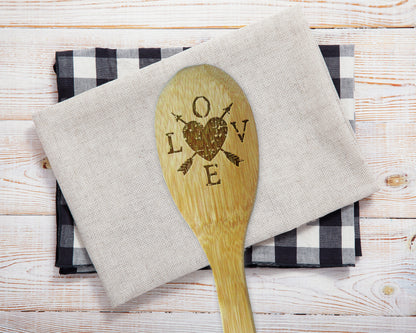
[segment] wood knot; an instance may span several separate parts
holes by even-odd
[[[385,286],[384,286],[382,290],[384,294],[388,296],[393,294],[395,290],[393,286],[387,285]]]
[[[395,187],[399,187],[408,184],[408,175],[406,174],[397,174],[393,175],[386,177],[385,182],[387,186]]]
[[[408,244],[409,249],[412,251],[413,251],[416,244],[416,234],[415,234],[411,237],[409,237]]]
[[[41,164],[43,169],[51,169],[51,167],[49,161],[47,157],[46,157],[41,160]]]

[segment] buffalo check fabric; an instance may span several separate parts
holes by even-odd
[[[311,267],[354,266],[356,257],[361,255],[358,202],[357,202],[300,227],[245,249],[245,266],[294,267]],[[60,102],[122,76],[127,75],[138,68],[142,68],[187,49],[186,47],[171,48],[106,49],[102,48],[56,52],[55,71],[57,75],[58,93]],[[56,197],[57,226],[56,266],[60,268],[60,274],[91,273],[96,272],[82,243],[70,211],[57,183]],[[345,117],[349,120],[353,130],[355,127],[354,104],[354,45],[321,45],[320,48],[340,100]]]

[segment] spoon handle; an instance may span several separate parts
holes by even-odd
[[[256,332],[245,278],[243,257],[244,251],[243,242],[236,244],[237,242],[228,243],[220,238],[210,245],[209,249],[205,249],[214,276],[218,297],[219,304],[221,313],[222,323],[224,333],[251,333]]]

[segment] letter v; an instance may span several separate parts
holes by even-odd
[[[247,126],[247,122],[250,121],[247,119],[242,121],[243,123],[243,132],[244,133],[240,134],[236,124],[236,122],[231,122],[231,124],[234,128],[241,142],[245,141],[244,140],[246,127]]]

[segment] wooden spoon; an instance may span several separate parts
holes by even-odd
[[[158,153],[165,181],[178,208],[198,239],[207,256],[214,275],[220,307],[224,332],[256,332],[248,295],[244,271],[244,243],[247,226],[255,198],[258,176],[258,145],[255,124],[250,105],[241,88],[228,74],[216,67],[209,65],[199,65],[186,68],[178,72],[167,84],[158,99],[155,120],[155,129]]]

